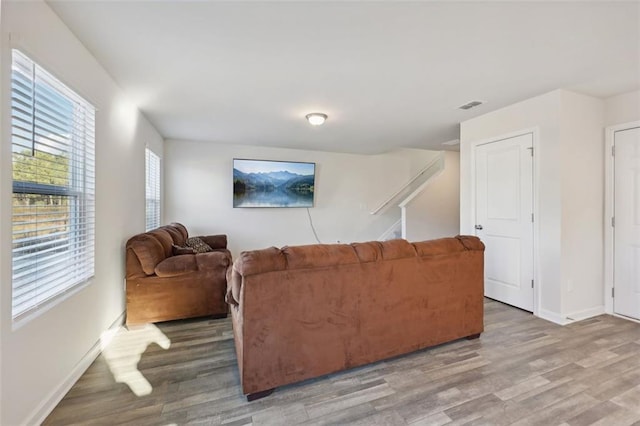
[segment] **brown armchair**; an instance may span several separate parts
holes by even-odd
[[[205,316],[226,317],[228,308],[224,300],[226,288],[226,271],[231,262],[231,256],[227,248],[227,235],[199,236],[213,251],[201,253],[194,253],[184,248],[188,238],[188,231],[182,224],[172,223],[149,232],[137,235],[128,240],[126,246],[126,281],[127,325]]]

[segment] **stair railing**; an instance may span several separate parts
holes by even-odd
[[[425,167],[420,171],[397,191],[382,203],[375,209],[369,212],[372,215],[376,215],[390,206],[394,200],[398,198],[415,182],[436,166],[440,169],[443,167],[444,153],[440,152],[438,156],[434,159]],[[427,177],[431,179],[431,176]]]

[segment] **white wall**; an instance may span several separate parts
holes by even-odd
[[[536,129],[538,139],[535,166],[539,178],[537,191],[537,228],[539,235],[539,256],[537,262],[539,273],[536,278],[540,289],[540,314],[546,311],[559,316],[561,312],[560,286],[561,280],[561,191],[560,187],[562,167],[560,157],[559,128],[560,106],[560,91],[554,91],[475,118],[461,123],[461,134],[460,167],[461,171],[460,194],[460,233],[475,235],[471,185],[471,146],[473,142],[495,138],[529,129]]]
[[[144,154],[145,142],[162,154],[162,138],[126,98],[110,77],[43,1],[27,2],[1,2],[2,51],[0,56],[2,105],[0,159],[0,197],[3,201],[0,210],[0,282],[0,329],[2,356],[0,387],[2,391],[0,424],[34,424],[41,420],[63,394],[87,361],[86,354],[91,352],[101,335],[124,312],[124,243],[129,236],[144,231]],[[10,124],[10,46],[18,47],[96,106],[96,229],[95,276],[88,286],[20,327],[13,325],[11,315],[11,207],[9,202],[11,195]]]
[[[604,152],[603,148],[604,134],[604,104],[603,100],[567,91],[561,91],[560,131],[562,170],[562,213],[561,236],[562,258],[562,312],[565,317],[576,318],[602,313],[604,302]]]
[[[5,158],[7,151],[1,141],[6,135],[5,128],[6,124],[2,116],[4,115],[3,106],[0,106],[0,197],[4,196],[7,179],[10,179],[10,175],[4,166]],[[6,267],[7,261],[2,254],[6,247],[3,242],[10,234],[5,233],[10,228],[4,225],[7,218],[8,208],[5,204],[0,202],[0,287],[6,286],[2,272]],[[3,401],[2,376],[2,371],[3,335],[2,319],[4,316],[4,307],[0,300],[0,401]],[[6,72],[3,66],[4,60],[0,49],[0,99],[4,103],[5,95],[5,84]],[[0,0],[0,26],[3,21],[3,0]],[[3,418],[3,408],[0,402],[0,422]],[[0,289],[0,297],[2,297],[2,290]]]
[[[232,159],[237,158],[316,162],[315,206],[309,210],[321,242],[328,243],[360,241],[376,239],[401,217],[399,208],[392,208],[385,215],[370,215],[369,213],[410,179],[414,163],[419,162],[424,166],[438,154],[434,151],[416,150],[402,150],[380,155],[360,155],[326,152],[217,144],[218,143],[168,140],[165,144],[165,222],[178,221],[184,223],[192,235],[216,233],[228,234],[230,250],[235,257],[241,251],[276,246],[307,244],[315,243],[306,209],[296,208],[232,208]]]
[[[471,187],[471,147],[473,142],[494,138],[528,129],[535,129],[537,143],[534,163],[537,177],[536,198],[536,225],[538,252],[537,260],[539,305],[538,315],[557,322],[566,322],[568,318],[580,318],[601,313],[603,309],[603,187],[603,145],[604,104],[602,100],[563,90],[548,93],[461,123],[461,233],[473,232],[473,211]]]
[[[446,151],[444,161],[444,169],[439,175],[432,178],[422,192],[407,205],[405,214],[406,222],[406,239],[412,241],[419,241],[458,235],[460,228],[460,153],[451,151]]]
[[[610,97],[605,100],[605,126],[609,126],[632,122],[640,119],[640,90],[637,90]]]

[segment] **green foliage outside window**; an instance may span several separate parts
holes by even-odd
[[[65,231],[69,225],[70,209],[70,197],[65,195],[14,193],[12,202],[14,219],[13,226],[14,239],[19,239],[40,236]],[[69,187],[70,182],[69,161],[67,157],[38,151],[33,156],[29,150],[18,153],[13,153],[13,181],[18,182],[25,182],[63,187]],[[39,226],[33,226],[36,222]]]

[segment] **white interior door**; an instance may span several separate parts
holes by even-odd
[[[614,313],[634,318],[640,319],[640,128],[632,128],[615,132],[614,139],[615,152],[614,163],[614,215],[615,219],[614,234],[614,286],[615,290],[614,305]]]
[[[533,311],[533,134],[526,134],[481,145],[475,148],[476,235],[485,243],[485,296],[529,311]]]

